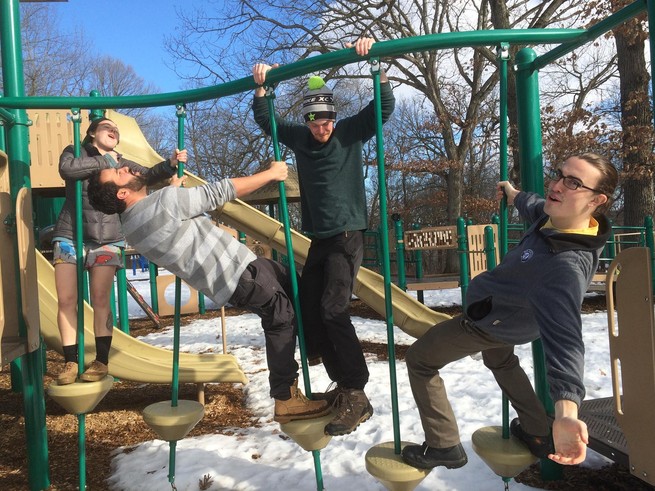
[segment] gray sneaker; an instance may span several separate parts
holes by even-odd
[[[325,426],[325,433],[329,435],[336,436],[348,434],[355,430],[360,424],[368,420],[373,414],[374,410],[363,390],[357,389],[344,389],[339,391],[334,402],[334,407],[336,410],[336,415],[332,421]]]

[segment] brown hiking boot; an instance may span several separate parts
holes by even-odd
[[[297,386],[298,383],[297,378],[294,383],[290,388],[291,399],[285,400],[275,399],[275,406],[274,421],[284,424],[294,420],[301,420],[315,418],[323,416],[330,412],[330,407],[325,400],[309,400],[301,391]]]
[[[373,414],[373,408],[363,390],[355,389],[342,389],[338,395],[334,403],[337,413],[333,420],[325,426],[325,433],[329,435],[336,436],[348,434],[355,430],[359,425],[369,419]]]
[[[57,385],[66,385],[74,383],[77,378],[78,372],[78,364],[75,362],[66,362],[66,363],[63,369],[59,374],[57,380]]]
[[[80,377],[80,379],[85,381],[94,382],[102,380],[108,373],[108,367],[104,363],[94,360],[88,368],[84,371]]]
[[[338,396],[344,389],[335,382],[331,382],[328,386],[326,392],[320,393],[316,392],[312,393],[313,400],[325,400],[331,408],[333,406]]]

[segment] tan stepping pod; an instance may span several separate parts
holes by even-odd
[[[498,476],[508,478],[516,476],[523,470],[537,461],[539,459],[531,454],[526,446],[513,437],[507,439],[502,436],[502,426],[490,426],[481,428],[475,431],[472,436],[472,445],[474,450],[480,457]]]
[[[112,387],[114,380],[112,376],[108,375],[99,381],[95,382],[83,382],[79,381],[72,384],[62,385],[58,385],[56,381],[50,385],[47,390],[48,395],[67,411],[72,414],[86,414],[91,412],[104,397]]]
[[[152,404],[146,407],[143,412],[143,416],[144,420],[150,427],[162,440],[169,441],[177,441],[183,439],[195,426],[200,421],[204,415],[204,406],[197,401],[185,400],[179,400],[176,406],[172,406],[172,401],[168,400]]]
[[[425,478],[430,473],[430,469],[419,469],[404,463],[400,454],[395,454],[395,446],[394,442],[385,442],[372,447],[367,452],[365,458],[367,471],[390,491],[413,491]],[[412,444],[411,442],[401,442],[401,449],[407,445]]]
[[[325,427],[335,416],[331,413],[321,417],[309,419],[292,421],[288,423],[280,424],[281,430],[296,442],[302,448],[307,451],[320,450],[326,447],[333,436],[325,434]]]

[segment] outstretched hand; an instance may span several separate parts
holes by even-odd
[[[560,464],[567,465],[573,465],[581,463],[585,460],[587,447],[589,440],[587,426],[584,422],[576,418],[570,417],[565,417],[558,419],[556,418],[553,424],[553,441],[555,448],[555,453],[548,456],[548,458]]]

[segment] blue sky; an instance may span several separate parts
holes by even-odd
[[[67,30],[82,26],[88,38],[93,40],[94,48],[98,54],[112,56],[133,67],[137,74],[147,81],[155,84],[164,92],[176,91],[180,89],[180,81],[165,64],[168,56],[164,49],[165,36],[175,33],[179,22],[176,13],[176,8],[189,8],[198,2],[194,0],[117,0],[109,1],[87,0],[69,0],[65,2],[56,2],[48,4],[56,12],[62,27]]]

